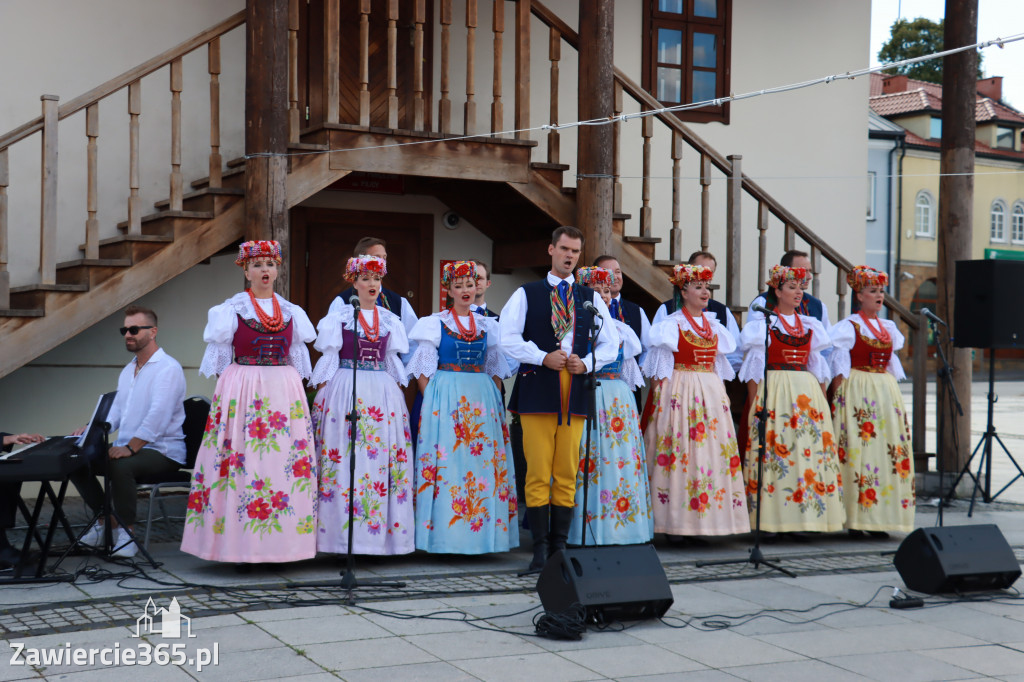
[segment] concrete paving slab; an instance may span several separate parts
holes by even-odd
[[[354,613],[346,607],[339,605],[321,605],[317,606],[284,608],[279,608],[256,611],[245,611],[241,616],[247,621],[258,623],[268,623],[274,621],[281,621],[341,615],[350,615]]]
[[[446,634],[415,635],[404,638],[405,641],[418,647],[442,660],[454,662],[468,659],[542,653],[544,650],[526,638],[511,634],[475,629],[469,632],[461,633],[454,637]]]
[[[806,657],[792,651],[729,631],[709,632],[699,632],[692,630],[678,632],[677,641],[668,641],[658,644],[662,647],[696,661],[710,668],[724,669],[743,666],[801,660]]]
[[[764,642],[790,650],[811,658],[823,658],[840,652],[851,654],[870,654],[897,651],[919,651],[930,649],[978,646],[985,644],[982,640],[927,624],[906,624],[894,626],[841,629],[820,626],[815,630],[794,635],[783,634],[761,635],[756,638]]]
[[[934,625],[955,632],[967,632],[973,637],[992,643],[1024,642],[1024,622],[1002,616],[981,614],[975,615],[968,613],[963,614],[959,621],[945,620]]]
[[[341,642],[392,637],[391,633],[358,615],[335,615],[284,621],[271,621],[258,624],[261,629],[286,644],[301,647],[308,645],[332,642]]]
[[[703,664],[655,645],[642,644],[634,646],[628,646],[600,649],[593,649],[561,652],[561,656],[595,672],[613,679],[642,672],[648,674],[673,673],[708,669]]]
[[[590,680],[602,680],[607,678],[553,653],[538,653],[498,657],[492,657],[457,661],[455,665],[482,680],[489,682],[519,682],[523,680],[542,682],[578,682]]]
[[[859,655],[827,657],[823,661],[870,679],[884,681],[897,679],[901,682],[937,682],[941,680],[961,680],[974,677],[977,673],[924,655],[909,651],[901,651],[889,653],[875,654],[869,656]]]
[[[432,663],[423,663],[356,670],[350,670],[339,673],[346,682],[381,682],[381,680],[399,680],[403,682],[467,682],[481,679],[446,662],[434,662]]]
[[[376,668],[382,666],[410,665],[437,662],[439,658],[401,638],[383,638],[348,642],[337,642],[310,645],[301,647],[307,657],[329,671],[344,671]]]
[[[132,676],[133,668],[123,667],[121,668],[105,668],[76,672],[62,673],[54,675],[47,674],[45,679],[72,682],[108,682],[112,679],[127,679]],[[176,666],[149,666],[144,669],[146,682],[183,682],[195,679],[182,669]]]
[[[700,671],[683,672],[654,675],[647,675],[620,677],[619,680],[626,680],[633,682],[734,682],[740,678],[731,675],[724,671],[714,670],[698,670]]]
[[[429,618],[396,618],[374,613],[363,612],[362,617],[390,633],[397,636],[445,633],[465,632],[475,628],[471,625],[458,619],[458,614],[453,612],[446,616],[442,615]],[[410,616],[436,614],[436,609],[429,610],[405,611],[399,613]]]
[[[1020,674],[1024,667],[1024,652],[1010,647],[997,645],[987,645],[987,646],[957,647],[919,651],[921,655],[926,656],[955,665],[982,675],[999,677],[1011,674]]]
[[[190,671],[194,678],[203,682],[254,682],[258,680],[275,680],[285,677],[324,672],[322,668],[307,658],[286,647],[277,647],[243,652],[221,651],[218,665],[205,668],[200,672]]]
[[[843,682],[855,680],[864,680],[861,676],[843,669],[818,660],[806,660],[743,667],[729,668],[728,673],[742,679],[760,682],[820,682],[824,680],[831,682]]]

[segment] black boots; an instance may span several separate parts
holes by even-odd
[[[527,516],[533,540],[533,547],[534,555],[529,567],[529,572],[540,571],[544,567],[548,554],[549,543],[550,511],[551,507],[546,505],[538,507],[527,507]]]
[[[552,556],[555,552],[565,549],[569,533],[574,511],[574,507],[564,507],[552,505],[550,516],[550,531],[548,539],[548,557]]]

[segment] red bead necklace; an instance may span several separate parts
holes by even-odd
[[[476,338],[477,332],[475,317],[470,310],[469,317],[470,323],[468,328],[463,326],[458,315],[452,307],[450,311],[458,331],[460,338],[468,342]]]
[[[709,320],[707,320],[701,315],[703,326],[699,325],[693,316],[689,312],[685,305],[682,309],[684,316],[691,326],[691,327],[697,335],[706,340],[711,340],[714,336],[712,328]]]
[[[379,310],[375,305],[373,308],[373,324],[368,326],[364,319],[361,311],[357,312],[358,319],[365,336],[370,342],[377,342],[379,338],[380,324]]]
[[[790,325],[786,320],[782,313],[776,308],[777,317],[779,321],[788,335],[799,338],[803,336],[805,330],[800,316],[798,312],[794,312],[794,316],[796,321],[796,325]]]
[[[284,328],[285,324],[281,307],[277,297],[272,294],[273,311],[273,315],[269,315],[265,313],[258,301],[253,291],[250,287],[247,291],[259,322],[264,329],[270,332],[276,332],[280,331]]]
[[[862,310],[858,314],[868,328],[874,335],[877,340],[883,343],[889,343],[891,340],[891,336],[880,322],[877,317],[869,318],[864,315]],[[873,318],[877,323],[877,328],[871,324]]]

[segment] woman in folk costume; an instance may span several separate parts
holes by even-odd
[[[584,515],[584,483],[588,485],[586,511],[586,545],[636,544],[648,542],[652,537],[652,518],[643,439],[639,426],[633,389],[644,384],[636,359],[642,350],[639,338],[629,324],[613,318],[609,323],[614,325],[620,340],[617,358],[597,371],[598,386],[595,393],[596,423],[590,425],[590,447],[589,468],[585,457],[587,433],[583,433],[576,487],[574,513],[568,540],[571,544],[581,544]],[[615,274],[603,267],[579,267],[576,275],[578,283],[600,294],[607,306],[611,300]]]
[[[730,412],[730,404],[723,382],[736,376],[726,356],[735,350],[735,339],[715,314],[705,310],[710,296],[711,269],[700,265],[676,265],[670,281],[680,290],[682,306],[650,329],[644,373],[652,378],[653,408],[645,433],[645,440],[654,513],[654,531],[679,536],[723,535],[743,533],[750,531],[740,459]]]
[[[506,551],[519,545],[516,489],[504,409],[498,384],[512,372],[501,352],[497,320],[471,310],[476,291],[476,266],[471,260],[445,264],[441,280],[453,302],[452,308],[418,320],[410,335],[418,344],[409,364],[409,375],[416,377],[424,397],[419,426],[415,472],[416,548],[436,553],[475,554]]]
[[[348,259],[344,278],[353,284],[361,305],[358,313],[350,303],[338,307],[319,322],[315,348],[323,354],[314,371],[311,383],[320,387],[313,406],[314,428],[320,463],[319,512],[316,543],[320,551],[339,553],[348,551],[351,422],[345,419],[352,410],[352,378],[355,371],[358,411],[353,516],[353,552],[357,554],[387,555],[408,553],[414,550],[412,479],[412,449],[408,411],[399,384],[407,384],[407,374],[399,355],[408,351],[408,342],[401,318],[376,304],[387,269],[384,259],[372,256],[359,256]],[[353,369],[353,350],[358,361]]]
[[[745,354],[739,377],[748,384],[751,408],[748,418],[750,438],[746,450],[747,495],[752,524],[756,513],[757,463],[759,448],[757,413],[763,401],[767,402],[766,449],[763,465],[761,528],[768,532],[835,531],[842,529],[845,516],[842,501],[842,479],[836,454],[833,425],[823,389],[831,374],[820,352],[832,344],[820,320],[797,313],[803,294],[800,284],[810,275],[806,269],[777,265],[772,267],[767,285],[774,290],[777,302],[769,323],[760,312],[753,312],[741,333],[741,346]],[[768,370],[768,397],[761,382]],[[766,354],[765,344],[766,324],[770,335]]]
[[[906,378],[896,353],[904,346],[904,338],[893,321],[877,317],[884,301],[884,289],[888,282],[888,274],[866,266],[857,266],[846,276],[860,310],[832,327],[833,350],[830,360],[833,376],[833,418],[837,430],[838,454],[845,484],[846,527],[851,535],[859,536],[865,532],[886,538],[886,531],[911,532],[914,527],[915,501],[915,482],[910,433],[905,409],[897,381]]]
[[[192,480],[181,550],[205,559],[240,563],[296,561],[316,556],[315,524],[317,468],[312,431],[302,379],[310,377],[310,362],[306,344],[316,337],[305,311],[272,292],[282,254],[276,241],[252,241],[241,244],[236,264],[242,266],[250,287],[210,310],[203,338],[208,343],[199,372],[207,376],[219,375]]]

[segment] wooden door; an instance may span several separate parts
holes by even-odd
[[[300,110],[308,110],[308,126],[324,121],[324,78],[323,0],[311,0],[300,6],[299,57]],[[339,117],[341,123],[355,125],[359,123],[360,59],[360,24],[359,3],[354,0],[340,0],[340,88]],[[370,126],[387,127],[388,76],[387,71],[387,0],[371,0],[371,12],[369,16],[369,58]],[[413,70],[414,62],[413,39],[415,26],[413,20],[416,0],[399,0],[396,49],[396,93],[399,103],[398,128],[413,130]],[[431,130],[431,112],[433,37],[433,0],[425,0],[425,12],[423,60],[423,87],[425,130]]]

